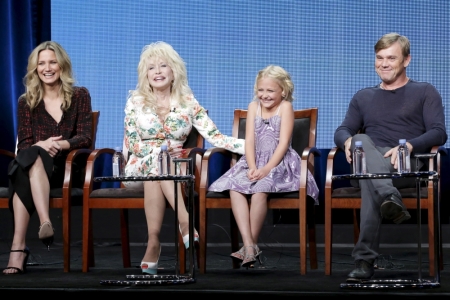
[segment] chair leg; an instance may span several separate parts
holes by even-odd
[[[85,205],[83,208],[83,229],[82,227],[83,234],[82,241],[83,239],[82,246],[82,272],[88,272],[90,267],[94,267],[95,265],[94,255],[93,242],[92,226],[91,215],[91,210]]]
[[[200,245],[199,250],[199,270],[201,274],[207,273],[206,272],[206,253],[207,243],[206,239],[207,233],[207,215],[206,208],[203,208],[199,206],[199,238],[200,236],[199,245]]]
[[[200,266],[200,259],[201,261],[200,256],[200,252],[199,245],[197,245],[195,250],[195,254],[197,261],[197,266]]]
[[[93,232],[92,219],[91,216],[89,220],[90,228],[89,226],[88,243],[88,254],[89,252],[88,259],[89,257],[88,262],[89,267],[95,267],[94,245],[93,238]]]
[[[230,210],[230,224],[231,244],[231,252],[235,252],[239,250],[239,230],[236,221],[232,212]],[[241,264],[237,261],[233,259],[232,261],[232,265],[233,269],[239,269]]]
[[[186,272],[186,256],[187,252],[184,245],[181,234],[178,234],[178,256],[179,268],[180,274],[185,274]]]
[[[302,203],[307,200],[300,200],[299,215],[299,234],[300,250],[299,248],[300,254],[300,274],[304,276],[307,272],[307,237],[308,233],[307,226],[307,216],[306,207],[307,207],[306,203]]]
[[[123,265],[125,269],[131,267],[130,250],[129,234],[128,217],[128,209],[120,209],[120,213],[121,235]]]
[[[433,210],[433,204],[431,200],[430,199],[430,204],[427,210],[428,224],[428,237],[429,249],[428,247],[429,253],[429,275],[434,277],[437,271],[435,268],[436,259],[435,254],[436,250],[435,245],[435,222]],[[438,245],[439,249],[440,251],[440,245]]]
[[[196,261],[198,268],[200,265],[200,257],[199,244],[197,244],[195,250],[195,256],[197,260],[197,263]],[[194,216],[195,228],[200,228],[200,219],[198,215],[197,211]],[[196,201],[194,207],[198,207],[198,201]]]
[[[442,271],[444,267],[443,260],[442,233],[441,224],[436,224],[436,221],[433,209],[434,204],[430,203],[428,209],[427,207],[428,213],[427,217],[428,219],[428,233],[429,241],[428,239],[429,247],[429,275],[434,277],[437,271],[435,268],[435,255],[436,251],[435,244],[435,229],[434,231],[435,226],[439,226],[438,231],[439,237],[438,241],[439,241],[438,247],[439,263],[438,267]]]
[[[331,199],[327,198],[331,198],[331,194],[329,197],[325,197],[325,206],[324,235],[325,243],[324,247],[325,257],[325,275],[331,275],[331,268],[332,246],[332,218]]]
[[[62,212],[63,237],[63,246],[64,268],[64,272],[70,272],[70,235],[71,211],[70,213],[71,204],[69,200],[68,203],[63,203]]]
[[[443,253],[442,236],[442,229],[439,223],[440,228],[439,229],[440,238],[439,241],[440,241],[439,244],[439,249],[440,253],[439,251],[440,259],[440,263],[439,267],[441,271],[442,270],[444,269],[443,257]]]
[[[359,239],[360,230],[359,229],[359,220],[357,212],[357,209],[353,209],[353,219],[354,237],[354,245],[355,243],[355,246]]]
[[[317,255],[317,249],[315,237],[316,237],[316,233],[315,228],[310,228],[308,229],[309,241],[309,246],[310,264],[310,268],[312,269],[316,269],[318,268]]]
[[[310,268],[313,269],[318,269],[317,254],[316,236],[315,219],[315,207],[314,203],[309,203],[310,205],[309,206],[307,202],[307,208],[308,236],[308,240],[310,256]]]

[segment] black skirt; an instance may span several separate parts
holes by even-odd
[[[31,216],[35,211],[35,207],[31,191],[29,175],[29,170],[39,156],[41,157],[44,167],[46,173],[50,184],[50,188],[57,188],[62,186],[64,178],[65,159],[59,155],[54,159],[42,148],[38,146],[34,146],[20,151],[14,160],[10,163],[8,171],[9,183],[9,207],[12,212],[13,210],[12,200],[15,192],[18,196]]]

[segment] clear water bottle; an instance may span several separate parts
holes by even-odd
[[[408,148],[406,144],[406,139],[400,139],[399,142],[397,157],[398,172],[401,173],[407,173],[411,172],[410,161],[410,156]]]
[[[159,171],[159,175],[164,176],[169,175],[170,173],[171,158],[169,153],[168,150],[167,145],[163,144],[162,146],[161,144],[161,150],[158,156],[158,163]]]
[[[120,147],[115,147],[115,151],[112,157],[113,175],[115,177],[121,177],[125,176],[125,161],[124,156]]]
[[[362,141],[355,141],[355,148],[353,152],[353,171],[355,175],[362,175],[367,173],[366,170],[366,160],[365,153],[362,146]]]

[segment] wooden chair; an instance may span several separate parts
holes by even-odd
[[[7,178],[8,168],[9,163],[15,158],[15,153],[12,152],[7,150],[1,149],[0,150],[1,165],[2,169],[1,168],[2,175],[5,174],[5,175],[2,179],[2,186],[0,186],[0,208],[8,208],[8,182]]]
[[[298,209],[299,215],[300,259],[300,274],[306,274],[307,235],[309,238],[310,262],[311,269],[317,269],[317,262],[314,214],[314,201],[307,194],[307,168],[314,174],[314,158],[321,153],[316,147],[316,132],[318,113],[317,107],[294,111],[295,119],[292,143],[292,147],[301,155],[301,178],[299,191],[288,193],[272,193],[268,198],[268,209]],[[219,176],[227,171],[240,157],[222,148],[209,148],[204,154],[201,166],[200,189],[199,217],[200,229],[199,233],[200,239],[200,261],[199,268],[201,273],[206,273],[207,231],[207,213],[209,209],[231,209],[231,201],[229,197],[229,192],[209,192],[208,187],[212,178],[212,173],[216,169],[220,169]],[[234,114],[232,137],[245,138],[247,110],[236,109]],[[230,213],[231,237],[231,252],[239,251],[238,229],[232,213]],[[231,164],[217,166],[214,160],[218,158],[231,160]],[[239,268],[239,264],[233,262],[233,268]],[[307,214],[310,218],[307,225]]]
[[[143,189],[126,188],[123,184],[117,188],[98,188],[99,183],[94,184],[94,180],[95,174],[94,169],[96,161],[100,161],[105,154],[113,155],[114,149],[104,148],[94,150],[88,158],[86,176],[84,184],[83,207],[83,229],[82,272],[88,272],[90,267],[95,267],[93,240],[92,209],[120,209],[120,220],[122,251],[123,268],[131,268],[129,237],[128,214],[128,209],[144,209],[144,193]],[[204,151],[204,139],[197,131],[194,126],[191,132],[183,146],[187,151],[184,157],[192,158],[194,167],[193,169],[195,178],[199,177],[201,157]],[[186,269],[186,253],[182,239],[181,234],[179,234],[179,251],[180,273],[185,273]],[[198,196],[198,180],[196,180],[193,187]],[[167,207],[172,209],[168,203],[167,201]]]
[[[327,159],[327,164],[325,188],[325,275],[331,275],[332,264],[331,260],[332,254],[333,225],[332,216],[333,209],[353,209],[354,243],[358,242],[359,232],[359,210],[361,206],[361,193],[360,188],[351,187],[348,182],[344,184],[341,180],[335,181],[331,180],[332,175],[346,174],[351,173],[350,165],[346,162],[344,151],[334,146],[329,153]],[[434,226],[439,224],[435,224],[436,217],[434,213],[433,207],[438,199],[434,199],[433,188],[433,182],[429,181],[426,185],[421,188],[421,210],[427,210],[429,250],[429,270],[430,276],[435,276],[435,254],[434,242],[435,236]],[[402,196],[402,200],[408,210],[417,208],[416,188],[398,189]],[[429,158],[429,171],[436,171],[440,175],[441,164],[440,163],[441,154],[446,154],[446,148],[436,146],[432,148],[431,153],[437,154],[433,157]],[[440,195],[440,183],[438,183],[438,195]],[[341,166],[346,165],[345,171]],[[440,252],[442,255],[442,244]],[[442,260],[440,268],[442,269]]]
[[[71,210],[71,206],[74,204],[81,205],[83,193],[82,186],[82,180],[77,184],[75,183],[74,174],[72,168],[73,164],[85,164],[89,153],[92,152],[95,147],[96,137],[100,111],[92,111],[92,127],[91,131],[92,143],[90,149],[76,149],[71,151],[66,159],[65,176],[63,187],[50,190],[50,195],[49,208],[55,208],[62,209],[62,230],[63,242],[64,272],[70,272],[70,258]],[[8,208],[8,187],[0,188],[0,208]],[[0,155],[7,155],[13,159],[16,154],[4,150],[0,150]]]

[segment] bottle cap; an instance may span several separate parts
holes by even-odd
[[[121,150],[121,148],[120,147],[116,147],[114,148],[116,152],[122,151]]]
[[[406,139],[399,139],[399,144],[406,144]]]
[[[168,145],[165,144],[161,145],[161,151],[167,151],[167,146]]]
[[[362,146],[362,141],[355,141],[355,146]]]

